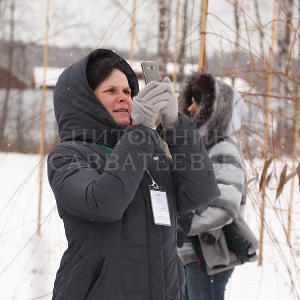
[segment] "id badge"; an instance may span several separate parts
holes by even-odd
[[[156,225],[171,226],[170,215],[167,197],[166,190],[164,187],[161,187],[156,184],[153,184],[149,186],[152,209],[153,212],[154,222]]]

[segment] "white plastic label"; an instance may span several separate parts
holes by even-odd
[[[167,197],[166,192],[162,187],[154,188],[151,185],[150,187],[150,191],[151,203],[153,212],[154,222],[156,225],[171,226],[170,216]]]

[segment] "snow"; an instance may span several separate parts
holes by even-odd
[[[0,275],[1,299],[8,300],[51,299],[51,295],[56,272],[59,265],[61,256],[66,247],[66,242],[62,222],[58,216],[55,204],[55,200],[47,179],[45,166],[43,171],[44,175],[42,205],[41,236],[37,238],[36,231],[37,226],[39,157],[35,155],[29,155],[13,153],[0,153],[0,180],[1,184],[0,217]],[[266,207],[266,228],[264,239],[263,266],[259,267],[256,263],[249,263],[236,268],[227,287],[226,300],[300,299],[293,292],[293,287],[299,295],[300,289],[299,277],[300,257],[300,228],[299,223],[300,205],[298,179],[295,180],[291,248],[287,245],[282,224],[286,224],[291,180],[285,187],[279,200],[275,201],[276,188],[283,165],[287,162],[290,169],[292,163],[290,159],[274,162],[270,168],[274,175],[267,190]],[[246,218],[250,226],[258,236],[260,220],[258,211],[260,195],[257,189],[257,180],[249,183],[249,192]],[[261,173],[262,161],[257,160],[248,164],[248,178],[250,179],[256,176],[256,172]],[[291,278],[295,281],[292,285]]]
[[[41,237],[36,237],[38,200],[38,189],[39,159],[37,155],[24,155],[9,153],[7,154],[0,154],[0,178],[2,185],[2,195],[0,205],[0,241],[1,245],[0,252],[0,285],[2,288],[1,299],[31,299],[38,296],[49,295],[40,299],[51,299],[54,278],[59,264],[60,257],[66,246],[62,223],[60,221],[55,208],[55,201],[47,180],[45,169],[44,174],[42,213],[42,233]]]

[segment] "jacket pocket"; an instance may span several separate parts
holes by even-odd
[[[82,257],[75,262],[70,271],[69,276],[66,283],[64,291],[64,300],[84,300],[91,299],[92,296],[97,289],[104,276],[106,268],[106,258],[101,258],[98,262],[90,260],[86,257]]]
[[[103,278],[104,278],[105,273],[107,268],[107,261],[104,257],[98,264],[94,272],[94,275],[88,290],[86,294],[85,300],[91,300],[96,293],[96,291],[98,291]]]

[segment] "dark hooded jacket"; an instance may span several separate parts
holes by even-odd
[[[129,126],[124,130],[116,124],[89,87],[86,76],[87,56],[64,71],[58,81],[54,93],[54,108],[62,143],[56,147],[48,157],[48,178],[56,199],[59,214],[64,223],[68,246],[63,255],[54,285],[53,300],[94,300],[98,299],[109,300],[183,300],[184,277],[182,266],[176,252],[176,211],[184,212],[205,205],[219,194],[214,175],[205,149],[201,142],[194,142],[195,136],[189,120],[181,115],[178,127],[163,133],[174,159],[172,166],[159,145],[157,131],[141,126]],[[154,224],[150,198],[149,186],[152,182],[151,175],[157,184],[166,188],[171,222],[171,226],[162,226]],[[127,69],[126,73],[133,96],[139,91],[136,76],[124,60]],[[118,55],[108,50],[99,49],[90,54],[109,57]],[[192,158],[193,153],[202,153],[202,160]]]

